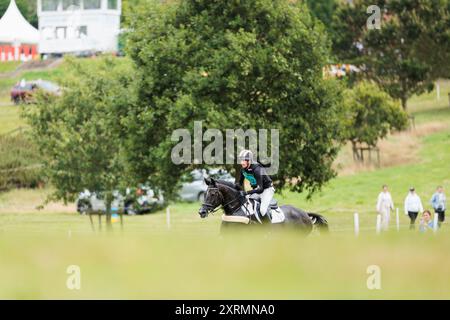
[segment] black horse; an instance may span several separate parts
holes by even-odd
[[[256,215],[249,216],[243,207],[247,200],[246,197],[240,196],[240,190],[232,183],[221,180],[215,180],[211,178],[206,178],[205,182],[208,186],[205,196],[204,202],[198,211],[201,218],[206,218],[208,214],[217,210],[222,207],[225,213],[222,217],[222,228],[227,228],[233,226],[269,225],[275,227],[286,226],[291,226],[304,231],[306,233],[310,233],[315,225],[322,231],[328,231],[328,224],[325,218],[318,214],[312,213],[308,213],[302,210],[289,205],[285,205],[280,207],[285,217],[284,222],[275,224],[266,219],[261,219]],[[278,209],[278,206],[275,204],[270,206],[272,210]]]

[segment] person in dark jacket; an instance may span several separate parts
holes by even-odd
[[[247,191],[241,191],[241,195],[244,196],[254,194],[259,194],[261,200],[260,211],[263,218],[268,212],[269,207],[275,191],[273,187],[272,180],[267,174],[264,167],[253,159],[253,153],[249,150],[242,150],[240,153],[238,158],[241,162],[241,167],[240,177],[238,185],[242,190],[244,185],[244,180],[248,180],[253,190]]]

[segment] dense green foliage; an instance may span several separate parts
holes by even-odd
[[[45,95],[38,95],[37,104],[26,109],[25,115],[32,128],[32,132],[40,151],[44,157],[44,171],[56,188],[52,198],[66,201],[73,200],[78,193],[85,188],[101,192],[110,192],[119,186],[123,177],[124,167],[121,157],[122,145],[119,141],[120,131],[116,129],[121,120],[118,116],[123,112],[127,112],[127,105],[132,102],[133,94],[130,94],[131,73],[125,60],[119,59],[106,58],[98,60],[96,64],[84,64],[79,61],[68,59],[67,64],[67,73],[62,85],[65,89],[63,97],[57,97]]]
[[[353,143],[364,143],[370,146],[376,146],[378,140],[384,138],[392,130],[402,130],[406,128],[408,123],[408,116],[392,98],[373,84],[365,82],[361,82],[353,88],[345,91],[344,95],[346,134],[346,138]]]
[[[412,34],[416,43],[415,51],[419,59],[425,62],[431,66],[431,76],[434,78],[440,77],[445,78],[450,78],[450,1],[446,0],[423,1],[420,5],[415,5],[413,10],[403,10],[400,16],[401,20],[409,30],[409,34]]]
[[[331,31],[332,22],[333,16],[337,6],[337,0],[305,0],[312,15],[321,21],[324,25],[327,31]]]
[[[333,19],[333,45],[334,51],[342,61],[350,62],[363,66],[364,76],[375,81],[394,98],[401,100],[403,108],[407,109],[407,99],[415,94],[419,94],[432,88],[432,83],[438,76],[442,76],[448,65],[448,49],[448,43],[450,38],[449,1],[445,0],[434,1],[386,0],[377,3],[381,10],[381,29],[368,29],[366,23],[369,17],[366,9],[374,3],[364,0],[355,0],[352,4],[341,2]],[[445,66],[443,70],[442,62]]]
[[[278,186],[283,186],[290,178],[301,177],[291,186],[294,191],[316,190],[334,175],[331,164],[338,150],[334,140],[339,138],[338,103],[340,95],[335,83],[322,79],[322,68],[329,58],[328,43],[323,29],[312,21],[306,6],[300,3],[293,4],[288,1],[255,0],[243,1],[191,1],[162,5],[155,1],[142,5],[132,20],[128,51],[136,66],[136,77],[139,88],[139,105],[128,114],[130,143],[125,144],[131,147],[128,152],[136,177],[143,179],[149,178],[157,185],[161,185],[167,191],[172,191],[182,173],[192,168],[188,165],[175,166],[170,159],[170,151],[174,143],[170,141],[172,131],[179,128],[192,129],[194,120],[202,120],[205,127],[223,130],[227,128],[241,128],[245,129],[275,128],[280,130],[280,170],[275,178]]]

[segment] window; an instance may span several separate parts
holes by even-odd
[[[42,0],[42,11],[57,11],[58,5],[59,0]]]
[[[64,27],[56,27],[55,32],[56,39],[65,39],[66,37],[66,29],[68,28]]]
[[[108,9],[113,10],[117,10],[118,8],[118,1],[116,0],[108,0]]]
[[[101,0],[84,0],[84,9],[88,10],[91,9],[100,9],[101,7]]]
[[[80,0],[63,0],[63,10],[79,10],[81,7]]]
[[[83,38],[87,37],[87,26],[79,26],[77,29],[77,38]]]
[[[45,40],[50,40],[54,39],[55,34],[55,30],[53,28],[49,27],[44,27],[40,30],[42,30],[42,35]]]

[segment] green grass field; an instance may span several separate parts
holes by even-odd
[[[71,298],[134,298],[141,299],[188,298],[255,299],[358,298],[381,299],[408,298],[417,299],[450,299],[450,257],[448,253],[450,242],[450,227],[446,222],[439,232],[423,234],[408,230],[408,220],[400,209],[400,233],[391,225],[390,231],[375,235],[375,203],[381,184],[389,184],[396,206],[401,207],[409,186],[414,185],[427,208],[436,185],[441,184],[450,194],[450,110],[446,95],[450,88],[450,83],[442,81],[441,86],[441,100],[436,101],[436,94],[432,93],[412,98],[409,105],[416,118],[417,132],[406,133],[404,140],[394,135],[387,138],[395,147],[398,142],[398,152],[404,152],[401,144],[408,139],[415,139],[416,158],[411,161],[374,170],[363,170],[350,174],[339,175],[309,201],[304,196],[288,192],[277,196],[280,204],[290,204],[325,215],[330,225],[330,233],[324,236],[314,231],[308,238],[296,233],[251,233],[223,236],[219,235],[220,213],[202,220],[198,216],[199,203],[178,203],[170,205],[171,221],[169,230],[164,211],[149,215],[125,217],[124,229],[116,222],[112,233],[93,232],[88,217],[76,214],[74,205],[52,204],[40,211],[35,209],[45,198],[49,190],[15,190],[0,194],[0,298]],[[21,124],[16,107],[0,108],[0,129],[9,124],[12,128]],[[79,266],[81,271],[81,290],[67,289],[67,268],[72,265]],[[381,290],[369,290],[366,283],[369,276],[367,268],[373,265],[379,266],[381,271]],[[360,213],[361,233],[358,238],[353,235],[353,212]]]
[[[15,61],[11,61],[9,62],[4,62],[0,63],[0,74],[4,73],[8,73],[13,71],[22,63]]]

